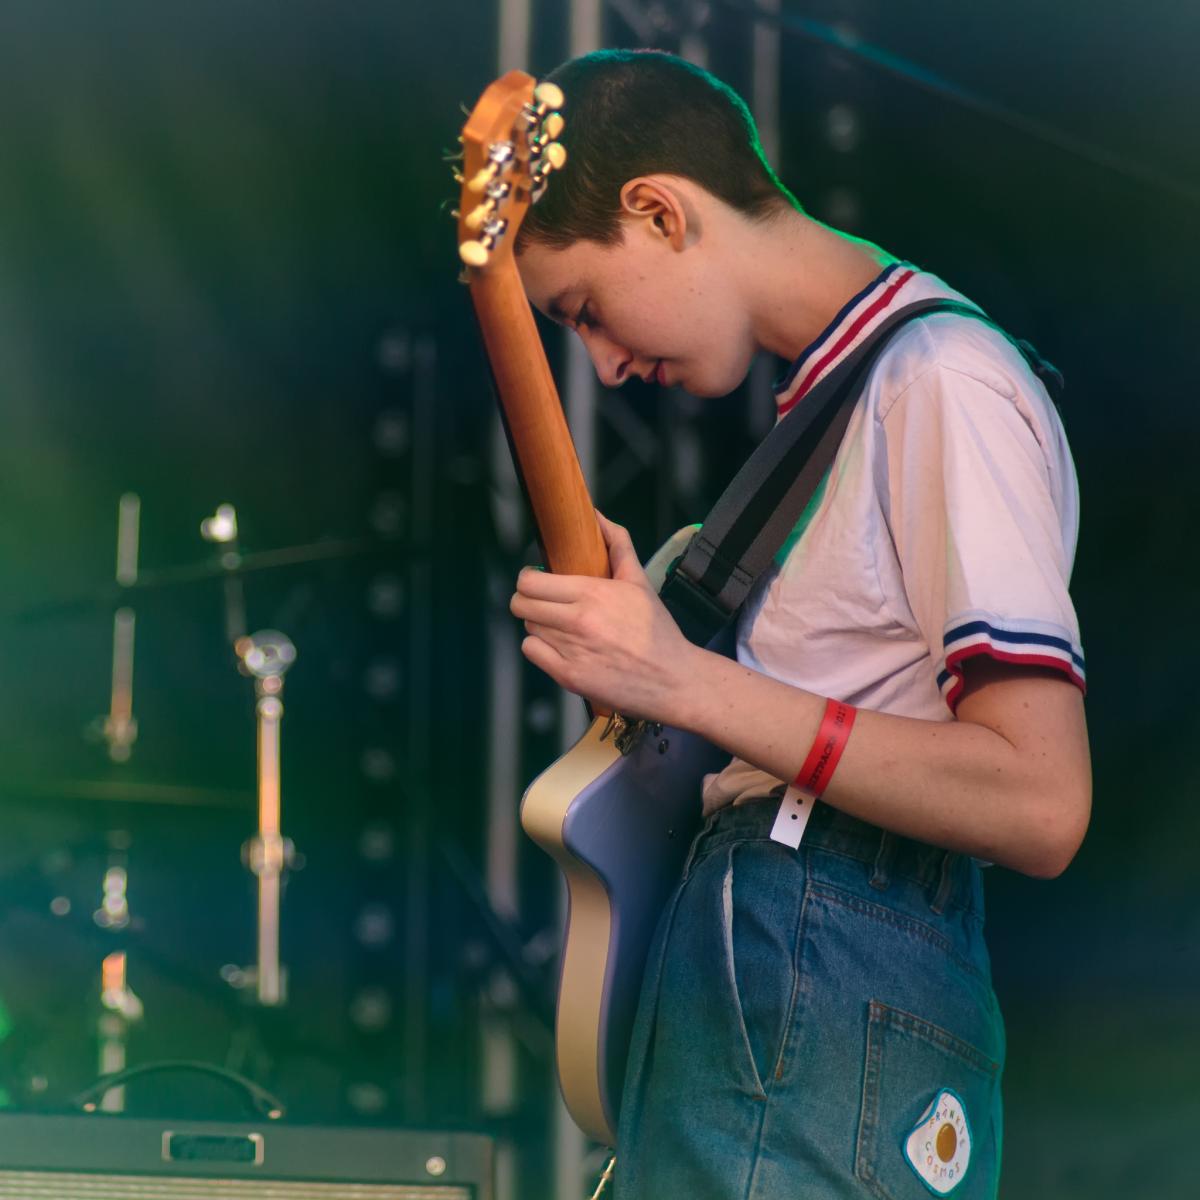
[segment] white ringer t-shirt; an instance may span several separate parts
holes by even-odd
[[[737,661],[789,684],[871,710],[949,722],[962,688],[962,660],[975,654],[1058,669],[1084,689],[1084,662],[1076,616],[1068,591],[1078,529],[1078,485],[1058,411],[1018,350],[986,323],[950,313],[915,320],[895,334],[872,370],[829,474],[772,567],[757,581],[738,618]],[[848,303],[794,364],[775,393],[781,418],[890,314],[911,302],[940,297],[970,303],[936,277],[903,262],[893,264]],[[736,758],[703,782],[704,815],[725,805],[782,793],[784,782]]]

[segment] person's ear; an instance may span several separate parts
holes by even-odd
[[[622,213],[659,239],[665,239],[674,250],[683,249],[688,239],[690,214],[680,195],[672,188],[658,178],[642,176],[630,180],[621,188],[620,199]]]

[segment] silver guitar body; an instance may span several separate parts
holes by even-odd
[[[647,951],[666,900],[678,882],[689,846],[701,822],[701,787],[704,774],[722,769],[729,756],[698,736],[665,726],[648,725],[636,730],[629,745],[613,731],[604,737],[609,718],[598,717],[576,745],[533,781],[521,804],[522,828],[562,867],[568,887],[569,911],[560,968],[556,1024],[556,1063],[567,1111],[586,1134],[604,1144],[615,1145],[621,1091]],[[661,587],[668,565],[684,550],[696,527],[691,525],[677,532],[646,565],[654,586]],[[711,649],[731,653],[731,634],[728,644],[712,643]]]

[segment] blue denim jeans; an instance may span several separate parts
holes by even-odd
[[[779,801],[767,799],[713,813],[693,842],[680,883],[663,911],[647,961],[620,1112],[614,1200],[827,1200],[875,1196],[890,1200],[927,1200],[931,1194],[981,1200],[997,1195],[1002,1143],[1001,1079],[1006,1041],[983,934],[984,910],[980,866],[972,859],[894,835],[817,803],[799,850],[768,838]],[[927,1184],[905,1155],[912,1132],[948,1089],[970,1132],[960,1139],[953,1186]],[[933,1164],[932,1145],[926,1141],[917,1156]]]

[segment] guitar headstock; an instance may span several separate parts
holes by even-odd
[[[537,84],[530,75],[513,70],[491,84],[477,102],[462,130],[463,161],[461,174],[455,174],[462,187],[457,215],[460,259],[470,268],[485,270],[501,256],[510,255],[516,233],[530,205],[541,196],[551,172],[562,167],[566,160],[566,150],[556,140],[563,128],[562,91],[552,83]]]

